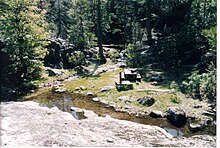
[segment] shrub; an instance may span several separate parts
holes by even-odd
[[[176,93],[173,93],[170,98],[172,100],[170,101],[177,104],[181,103],[181,100],[177,97]]]
[[[170,88],[175,90],[179,90],[179,86],[177,82],[176,81],[172,81],[170,84]]]
[[[198,74],[198,72],[194,72],[188,79],[188,80],[182,82],[182,86],[181,88],[184,92],[188,94],[194,98],[203,99],[207,99],[210,101],[215,101],[216,99],[216,68],[214,64],[211,64],[208,69],[207,72],[208,73]]]
[[[142,58],[140,57],[140,53],[136,51],[141,47],[141,43],[137,43],[135,44],[128,44],[128,46],[126,48],[127,55],[126,62],[127,66],[129,67],[133,67],[142,66],[140,65]]]
[[[85,54],[84,56],[83,52],[79,51],[75,51],[77,52],[73,55],[68,56],[68,62],[72,65],[74,66],[83,65],[86,63],[85,58]]]

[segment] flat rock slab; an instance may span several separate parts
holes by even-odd
[[[1,132],[1,142],[0,147],[16,147],[20,146],[25,147],[35,146],[40,147],[95,147],[99,146],[106,147],[117,147],[121,146],[128,147],[135,147],[139,146],[150,147],[211,147],[216,147],[216,137],[203,135],[204,136],[197,136],[189,138],[174,138],[162,128],[155,126],[145,125],[123,120],[114,119],[108,116],[104,117],[93,116],[89,118],[81,120],[77,120],[69,113],[60,111],[57,107],[52,108],[42,107],[37,103],[30,101],[26,102],[15,102],[1,103],[0,106],[1,110],[0,114],[1,126],[0,128]]]

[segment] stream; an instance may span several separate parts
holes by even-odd
[[[142,124],[158,126],[162,128],[172,135],[177,137],[180,136],[189,137],[195,135],[203,135],[205,134],[210,135],[214,135],[216,134],[216,130],[213,126],[205,128],[204,130],[194,133],[189,131],[187,125],[184,126],[180,128],[178,128],[174,126],[165,118],[153,118],[149,116],[142,117],[138,117],[134,115],[129,114],[125,112],[116,112],[114,108],[102,103],[92,101],[93,96],[86,96],[78,94],[67,93],[59,94],[53,93],[52,91],[48,91],[28,99],[34,101],[38,102],[41,106],[49,107],[49,108],[57,106],[60,110],[73,114],[73,113],[70,108],[75,107],[88,110],[92,110],[93,111],[100,116],[104,116],[108,115],[114,118],[122,120],[126,120]],[[86,117],[79,117],[79,119],[83,119]],[[20,101],[28,101],[24,99]]]

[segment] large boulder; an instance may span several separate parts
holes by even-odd
[[[167,118],[171,123],[172,124],[175,126],[180,127],[184,125],[185,123],[186,125],[187,118],[186,114],[184,110],[178,107],[169,107],[167,110]]]
[[[51,38],[53,39],[49,39],[49,43],[47,47],[48,51],[48,53],[44,59],[45,65],[58,68],[62,68],[67,65],[69,64],[68,57],[69,59],[69,55],[72,55],[77,50],[75,46],[72,44],[63,39],[59,38]]]
[[[144,98],[140,98],[136,100],[141,104],[145,106],[151,106],[155,103],[155,99],[150,97],[142,97]]]

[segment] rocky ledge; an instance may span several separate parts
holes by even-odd
[[[71,114],[60,111],[57,107],[52,108],[42,107],[37,103],[30,101],[25,102],[13,102],[1,103],[0,107],[1,109],[0,115],[1,125],[1,147],[32,146],[59,146],[63,147],[96,146],[133,146],[156,147],[160,146],[163,147],[216,147],[216,137],[205,135],[194,136],[189,138],[181,137],[173,137],[163,129],[156,126],[144,125],[132,122],[115,119],[108,116],[104,117],[100,117],[91,111],[84,110],[87,118],[82,120],[76,120]]]

